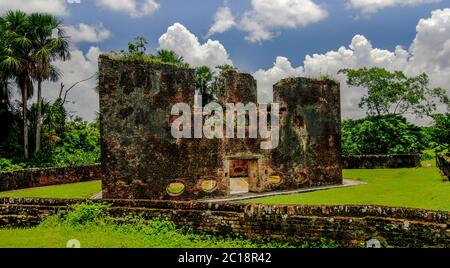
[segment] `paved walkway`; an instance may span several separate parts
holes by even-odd
[[[230,202],[262,198],[275,196],[282,195],[289,195],[303,193],[312,192],[322,190],[326,190],[340,188],[350,187],[367,184],[366,182],[358,181],[354,180],[344,179],[343,184],[330,186],[315,187],[304,189],[293,190],[285,191],[278,191],[263,193],[249,193],[233,195],[229,197],[225,198],[207,199],[203,199],[199,201],[218,202]]]
[[[289,195],[303,193],[325,190],[340,188],[350,187],[367,184],[368,183],[354,180],[344,179],[343,184],[330,186],[315,187],[304,189],[293,190],[287,191],[277,191],[265,193],[249,193],[249,192],[234,194],[229,197],[225,198],[209,199],[202,199],[198,201],[217,202],[230,202],[262,198],[275,196],[282,195]],[[90,199],[102,199],[102,192],[92,195]]]
[[[91,196],[90,199],[99,200],[97,199],[102,199],[102,192],[98,192],[100,193],[97,193]]]

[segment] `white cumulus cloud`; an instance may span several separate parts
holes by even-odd
[[[167,32],[162,35],[159,39],[160,48],[174,51],[176,53],[184,58],[186,62],[195,67],[205,65],[213,68],[222,64],[233,64],[228,53],[222,44],[218,41],[208,39],[207,43],[201,44],[196,36],[189,31],[186,27],[179,23],[175,23],[167,29]]]
[[[47,101],[51,100],[52,101],[58,97],[61,86],[60,87],[61,82],[65,85],[64,89],[67,89],[75,83],[95,75],[98,70],[98,58],[101,52],[98,47],[91,47],[86,54],[79,50],[75,50],[71,51],[71,60],[63,62],[59,60],[53,64],[61,71],[63,75],[58,83],[53,83],[48,82],[43,85],[43,96]],[[72,89],[69,93],[67,98],[68,102],[66,107],[70,114],[79,116],[87,120],[92,120],[96,118],[96,113],[99,109],[99,97],[96,91],[97,80],[94,76],[94,78],[80,84]]]
[[[411,6],[423,4],[428,4],[432,3],[441,2],[441,0],[351,0],[347,3],[349,7],[360,10],[364,13],[374,13],[382,9],[390,7],[399,6]]]
[[[428,73],[432,87],[443,87],[450,95],[450,9],[434,10],[430,18],[420,20],[418,24],[416,38],[408,49],[398,46],[392,51],[375,48],[367,38],[361,35],[354,36],[349,46],[322,54],[315,54],[306,56],[303,65],[299,67],[293,67],[287,58],[278,57],[273,67],[267,70],[259,70],[253,74],[258,79],[259,101],[263,102],[272,101],[272,85],[282,78],[293,76],[319,77],[325,75],[333,77],[341,82],[341,96],[343,115],[346,118],[362,117],[365,113],[358,108],[358,104],[365,90],[357,88],[349,88],[345,82],[345,77],[337,74],[338,70],[345,68],[380,67],[390,70],[402,70],[408,75],[417,75],[423,72]],[[443,111],[443,105],[440,110]]]
[[[154,12],[160,8],[160,4],[153,0],[95,0],[96,5],[103,8],[113,11],[118,12],[123,12],[128,13],[130,17],[135,18],[143,17],[150,14]]]
[[[296,28],[320,21],[327,17],[329,13],[311,0],[281,0],[277,1],[267,0],[252,0],[252,10],[245,13],[240,23],[240,27],[244,30],[248,32],[247,40],[251,42],[255,42],[267,40],[273,38],[275,34],[271,31],[275,29],[286,28]]]
[[[23,11],[27,13],[38,12],[43,12],[50,13],[57,16],[67,16],[69,13],[67,6],[67,0],[0,0],[0,14],[2,14],[9,10],[19,10]]]
[[[227,4],[227,2],[225,2],[223,6],[218,9],[215,15],[214,22],[214,23],[210,28],[206,36],[208,37],[212,35],[218,33],[222,33],[237,25],[234,17],[230,9]]]
[[[107,39],[111,36],[111,32],[100,23],[93,25],[89,25],[84,23],[80,23],[77,27],[72,25],[64,27],[66,33],[70,38],[73,43],[85,42],[94,43],[98,43],[103,41]]]
[[[274,38],[277,34],[276,30],[290,28],[297,28],[321,21],[328,16],[328,12],[312,0],[251,0],[252,9],[244,13],[241,17],[240,21],[236,24],[232,14],[227,5],[218,9],[216,14],[214,24],[210,29],[209,33],[218,33],[223,32],[235,26],[247,33],[246,39],[251,42],[260,42]]]

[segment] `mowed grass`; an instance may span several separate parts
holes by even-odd
[[[198,233],[186,228],[180,229],[170,222],[158,219],[146,221],[139,215],[130,215],[129,221],[119,223],[111,217],[105,204],[96,204],[89,202],[73,205],[70,211],[61,211],[56,215],[48,217],[36,227],[30,228],[0,229],[0,248],[56,248],[73,247],[73,243],[67,243],[72,240],[78,240],[81,248],[262,248],[306,247],[321,248],[339,247],[339,244],[332,241],[323,240],[313,243],[304,243],[296,245],[289,245],[275,242],[263,241],[261,239],[247,240],[237,237],[224,237]]]
[[[450,182],[444,181],[437,168],[433,167],[420,167],[422,168],[402,169],[349,170],[344,170],[344,178],[367,182],[369,184],[358,186],[291,195],[277,196],[267,198],[245,201],[248,203],[271,204],[296,204],[319,205],[381,205],[397,207],[420,208],[435,210],[439,210],[450,211]],[[425,166],[431,166],[427,162]]]
[[[69,184],[51,186],[43,187],[30,188],[22,190],[11,191],[7,192],[0,192],[0,197],[31,198],[64,198],[68,199],[75,198],[88,198],[97,193],[102,191],[101,181],[88,181],[90,182],[85,182]]]
[[[70,227],[62,226],[40,227],[21,229],[0,229],[0,248],[62,248],[67,247],[68,240],[77,239],[80,243],[82,248],[194,248],[207,248],[211,247],[218,248],[227,248],[256,247],[254,244],[243,241],[228,239],[208,239],[201,236],[191,235],[184,235],[175,231],[166,233],[162,232],[158,234],[147,234],[141,231],[127,226],[123,227],[112,225],[101,226],[89,225],[91,226]]]

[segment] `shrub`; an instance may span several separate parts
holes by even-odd
[[[72,226],[76,226],[89,224],[94,223],[103,223],[109,221],[109,217],[107,209],[110,205],[102,203],[95,203],[91,201],[86,201],[88,202],[72,205],[70,211],[63,213],[58,215],[56,219],[56,223]]]
[[[25,168],[25,164],[21,163],[17,164],[13,163],[11,160],[4,158],[0,158],[0,171],[10,171],[17,170]]]
[[[342,124],[342,150],[344,155],[362,155],[367,154],[371,155],[384,154],[400,154],[419,153],[425,148],[421,132],[421,128],[409,123],[405,118],[399,116],[389,115],[390,116],[369,117],[359,120],[345,120]]]

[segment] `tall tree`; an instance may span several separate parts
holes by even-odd
[[[213,92],[212,94],[211,87],[211,83],[213,79],[214,73],[209,67],[205,66],[201,66],[201,67],[196,68],[196,87],[199,92],[202,96],[202,102],[205,106],[207,104],[214,99]]]
[[[361,107],[367,107],[368,115],[374,116],[391,115],[402,115],[411,113],[421,117],[425,115],[431,115],[436,109],[437,102],[448,103],[448,98],[444,89],[440,88],[433,88],[429,87],[429,77],[424,73],[414,77],[407,77],[403,72],[399,71],[391,72],[383,68],[376,68],[348,69],[343,69],[338,72],[347,75],[347,83],[349,86],[366,88],[368,92],[362,99],[359,105]]]
[[[54,82],[58,80],[60,75],[59,74],[54,66],[52,66],[51,62],[58,59],[64,61],[70,57],[69,46],[69,40],[61,26],[61,24],[53,15],[36,13],[30,15],[29,18],[30,24],[34,26],[32,29],[34,33],[33,44],[33,52],[32,56],[35,62],[35,67],[32,74],[37,84],[37,94],[36,119],[35,152],[40,151],[42,120],[42,85],[43,81],[49,80]]]
[[[435,126],[433,127],[434,131],[433,136],[438,143],[443,146],[446,146],[449,153],[450,153],[450,113],[445,113],[447,114],[438,114],[432,115],[433,120],[434,118]]]
[[[9,11],[2,17],[0,17],[0,39],[2,43],[0,55],[0,68],[4,71],[10,73],[14,78],[21,92],[22,98],[22,102],[23,138],[23,149],[25,158],[28,158],[28,128],[27,101],[32,97],[33,91],[33,85],[31,75],[34,65],[34,61],[32,56],[33,48],[33,32],[28,17],[24,12],[18,11]]]

